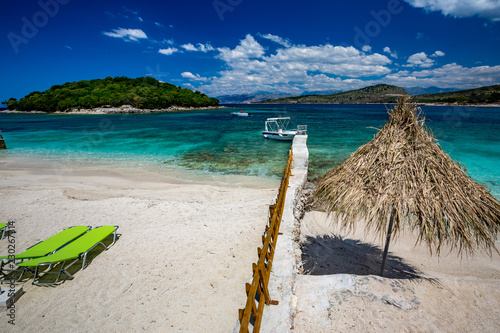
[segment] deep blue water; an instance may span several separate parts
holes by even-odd
[[[83,115],[12,114],[0,113],[0,127],[9,149],[0,153],[0,161],[13,157],[34,157],[42,161],[53,160],[63,164],[107,163],[122,164],[130,167],[150,168],[160,172],[168,172],[173,168],[189,169],[204,174],[237,174],[264,177],[279,177],[283,169],[290,143],[267,140],[260,135],[267,117],[292,116],[293,125],[304,124],[308,126],[308,146],[310,153],[310,178],[321,175],[346,158],[360,146],[370,140],[389,118],[384,105],[237,105],[234,109],[156,114]],[[426,125],[431,128],[443,149],[454,159],[464,164],[473,178],[489,187],[496,197],[500,199],[500,108],[450,107],[422,106],[423,113],[427,120]],[[252,113],[251,117],[234,117],[229,114],[240,109]]]

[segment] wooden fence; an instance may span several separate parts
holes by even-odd
[[[264,308],[264,305],[277,305],[279,301],[272,301],[269,295],[268,284],[272,267],[274,252],[276,247],[286,194],[290,176],[293,157],[293,152],[291,148],[289,155],[287,164],[285,168],[275,203],[269,206],[269,221],[262,237],[263,247],[256,250],[259,258],[257,264],[252,263],[253,273],[253,279],[251,284],[247,283],[246,286],[247,299],[245,309],[239,309],[240,333],[249,333],[249,324],[253,324],[253,333],[259,332]]]

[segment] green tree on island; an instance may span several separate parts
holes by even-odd
[[[29,94],[19,100],[12,98],[4,102],[10,110],[27,111],[44,111],[48,112],[63,111],[71,109],[87,109],[105,106],[116,107],[123,105],[131,105],[136,108],[143,109],[163,109],[173,106],[196,107],[219,106],[219,100],[203,94],[198,91],[194,92],[190,89],[178,87],[169,83],[161,82],[151,77],[140,77],[135,79],[124,77],[106,77],[105,79],[85,80],[74,82],[69,82],[62,85],[55,85],[43,92],[36,91]]]

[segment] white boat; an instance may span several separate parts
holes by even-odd
[[[231,114],[235,116],[246,117],[250,116],[250,113],[244,112],[241,110],[238,112],[232,112]]]
[[[298,134],[305,134],[307,129],[306,125],[299,125],[297,130],[288,130],[287,128],[291,118],[289,117],[280,117],[278,118],[267,118],[265,125],[265,129],[261,134],[267,139],[271,139],[283,141],[290,141]]]

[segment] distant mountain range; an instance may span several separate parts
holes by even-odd
[[[339,93],[343,91],[341,90],[325,90],[323,91],[305,91],[299,95],[302,95],[300,96],[311,95],[328,95],[336,93]]]
[[[292,96],[292,95],[272,93],[270,92],[258,92],[253,94],[244,94],[226,95],[218,96],[217,99],[219,99],[220,103],[225,104],[243,104],[259,102],[264,100],[281,98],[287,96]]]
[[[405,88],[405,90],[408,94],[413,95],[433,94],[440,93],[444,93],[449,92],[458,91],[461,89],[455,88],[441,88],[433,86],[427,88],[419,87],[413,87]]]
[[[262,101],[262,103],[337,103],[341,104],[360,103],[390,103],[395,101],[406,93],[404,88],[383,84],[379,84],[377,85],[371,86],[360,89],[326,95],[314,95],[298,96],[275,99],[270,99]]]
[[[436,87],[422,88],[416,87],[407,89],[391,85],[383,84],[379,84],[359,89],[326,95],[320,94],[293,96],[289,96],[278,98],[271,98],[263,100],[254,99],[253,103],[277,103],[281,104],[294,103],[305,104],[309,103],[326,104],[330,103],[343,104],[384,103],[395,103],[404,94],[408,94],[417,95],[416,100],[419,103],[436,103],[459,104],[488,104],[500,102],[500,85],[496,85],[466,90],[461,90],[457,91],[453,88],[440,88]]]
[[[241,94],[225,95],[217,96],[221,104],[238,104],[257,103],[265,100],[269,100],[288,97],[293,97],[297,95],[292,94],[267,92],[263,91],[264,92],[258,92],[251,94]],[[341,90],[326,90],[324,91],[305,91],[300,94],[301,96],[308,95],[327,95],[335,93],[341,92]]]
[[[485,104],[500,103],[500,85],[492,85],[473,89],[456,91],[443,93],[427,94],[419,95],[416,102],[423,103],[437,103],[460,104]]]
[[[272,100],[276,99],[283,98],[297,97],[297,95],[285,94],[278,94],[270,92],[259,92],[252,94],[241,94],[227,95],[217,96],[221,103],[226,104],[237,104],[256,103],[261,102],[267,100]],[[430,87],[426,88],[420,87],[412,87],[403,89],[410,95],[416,95],[440,93],[457,91],[460,89],[454,88],[448,88]],[[300,94],[300,96],[325,95],[330,95],[343,92],[340,90],[327,90],[323,91],[305,91]]]

